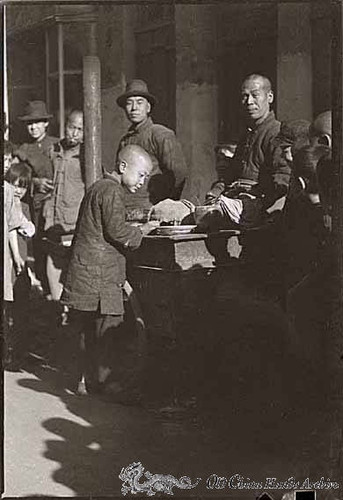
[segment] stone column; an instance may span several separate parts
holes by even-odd
[[[83,61],[83,80],[84,102],[84,132],[85,140],[85,167],[86,187],[88,187],[101,177],[101,106],[100,83],[100,62],[98,56],[84,56]]]
[[[216,178],[214,148],[217,141],[217,94],[216,71],[216,46],[215,6],[175,4],[176,65],[176,133],[181,143],[190,171],[190,177],[182,195],[198,203],[203,202],[205,193]]]
[[[297,119],[303,119],[312,120],[312,78],[311,55],[311,7],[310,3],[278,3],[278,47],[277,70],[277,115],[280,120]]]
[[[99,42],[99,56],[101,61],[102,79],[101,95],[102,99],[102,142],[103,164],[105,168],[113,163],[120,139],[127,130],[129,124],[122,109],[117,106],[116,99],[124,90],[127,81],[135,77],[135,38],[134,33],[135,5],[120,5],[110,4],[100,6],[98,12],[101,29],[98,34]]]
[[[333,419],[333,424],[330,430],[330,468],[329,473],[338,480],[342,486],[343,478],[343,354],[343,221],[343,102],[342,96],[343,74],[343,66],[342,62],[343,52],[342,27],[343,17],[343,7],[341,2],[332,2],[332,90],[333,126],[333,164],[335,175],[335,193],[333,221],[333,232],[335,248],[335,270],[337,276],[335,290],[336,296],[333,302],[333,312],[331,326],[328,337],[329,351],[329,362],[330,384],[329,390]]]

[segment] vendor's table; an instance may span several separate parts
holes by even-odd
[[[181,333],[195,328],[202,312],[207,306],[211,296],[209,282],[209,278],[218,265],[228,267],[236,264],[241,248],[238,241],[239,231],[233,230],[224,230],[216,233],[201,233],[179,234],[165,236],[155,235],[149,235],[145,237],[140,248],[131,255],[128,264],[128,272],[129,280],[134,289],[143,311],[145,322],[149,336],[161,336],[175,339],[180,337]]]
[[[241,249],[238,241],[239,231],[222,231],[214,234],[194,233],[165,236],[157,235],[149,235],[144,238],[140,249],[132,253],[128,263],[128,277],[142,310],[146,328],[144,337],[147,341],[148,353],[147,383],[142,383],[159,399],[172,394],[176,399],[192,393],[192,388],[197,386],[196,375],[199,371],[197,367],[201,360],[202,340],[208,336],[204,319],[210,316],[210,307],[213,302],[216,279],[220,273],[222,267],[229,270],[238,265],[238,257]]]

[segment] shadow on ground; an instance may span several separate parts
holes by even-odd
[[[43,428],[51,433],[51,438],[45,442],[44,456],[58,464],[59,468],[53,475],[53,480],[70,488],[77,495],[120,495],[121,482],[118,476],[122,467],[139,460],[151,472],[203,478],[195,493],[212,496],[223,492],[206,490],[206,478],[213,473],[227,477],[235,473],[258,480],[268,477],[320,477],[325,473],[327,450],[326,430],[330,425],[325,396],[326,374],[320,362],[320,351],[308,357],[294,340],[294,333],[279,305],[267,298],[256,294],[242,284],[238,276],[230,286],[215,286],[215,301],[190,315],[184,325],[181,345],[165,357],[156,355],[156,350],[147,348],[145,356],[138,349],[137,338],[129,317],[125,340],[113,357],[113,380],[126,389],[138,392],[142,395],[139,405],[130,406],[92,396],[84,398],[73,395],[76,380],[75,357],[77,340],[71,327],[56,328],[51,304],[38,296],[30,297],[30,317],[21,339],[21,349],[25,353],[22,368],[37,378],[19,378],[20,386],[30,391],[46,392],[60,399],[72,416],[71,420],[56,415],[42,422]],[[164,388],[176,385],[176,394],[194,402],[185,413],[166,414],[156,411],[166,394]],[[75,416],[82,418],[85,424],[75,421]]]

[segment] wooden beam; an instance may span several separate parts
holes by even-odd
[[[287,3],[299,3],[299,0],[210,0],[212,5],[227,3],[225,4],[244,4],[250,4],[254,3],[259,4],[264,3],[268,4]],[[210,1],[206,0],[163,0],[149,0],[148,4],[173,4],[204,5],[208,5]],[[122,5],[139,4],[143,5],[147,3],[147,0],[87,0],[87,4],[113,4]],[[57,3],[56,0],[4,0],[5,4],[21,5],[30,3],[41,4],[53,4]],[[58,4],[62,5],[65,4],[70,4],[70,0],[58,0]],[[84,4],[86,0],[73,0],[72,4]],[[302,3],[311,3],[313,0],[301,0]],[[328,3],[329,6],[330,0],[321,0]]]
[[[9,140],[9,114],[8,91],[8,75],[7,70],[8,72],[7,65],[7,46],[6,23],[6,7],[4,6],[2,11],[3,31],[2,41],[3,43],[3,104],[2,102],[4,117],[4,133],[3,140]]]
[[[49,36],[49,32],[47,28],[45,31],[45,85],[45,97],[47,108],[50,112],[50,94],[49,83],[50,61],[50,53]]]
[[[57,25],[58,33],[58,69],[59,77],[58,75],[59,85],[59,119],[60,123],[59,124],[60,138],[64,138],[65,116],[64,79],[64,58],[63,35],[63,25]]]

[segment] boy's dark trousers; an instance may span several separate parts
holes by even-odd
[[[105,375],[111,373],[111,364],[113,361],[113,349],[116,335],[120,335],[120,330],[119,326],[123,321],[123,315],[106,315],[100,313],[100,311],[80,311],[75,309],[71,311],[70,320],[77,330],[80,336],[78,369],[79,381],[85,378],[86,392],[96,391],[99,386],[104,382]]]

